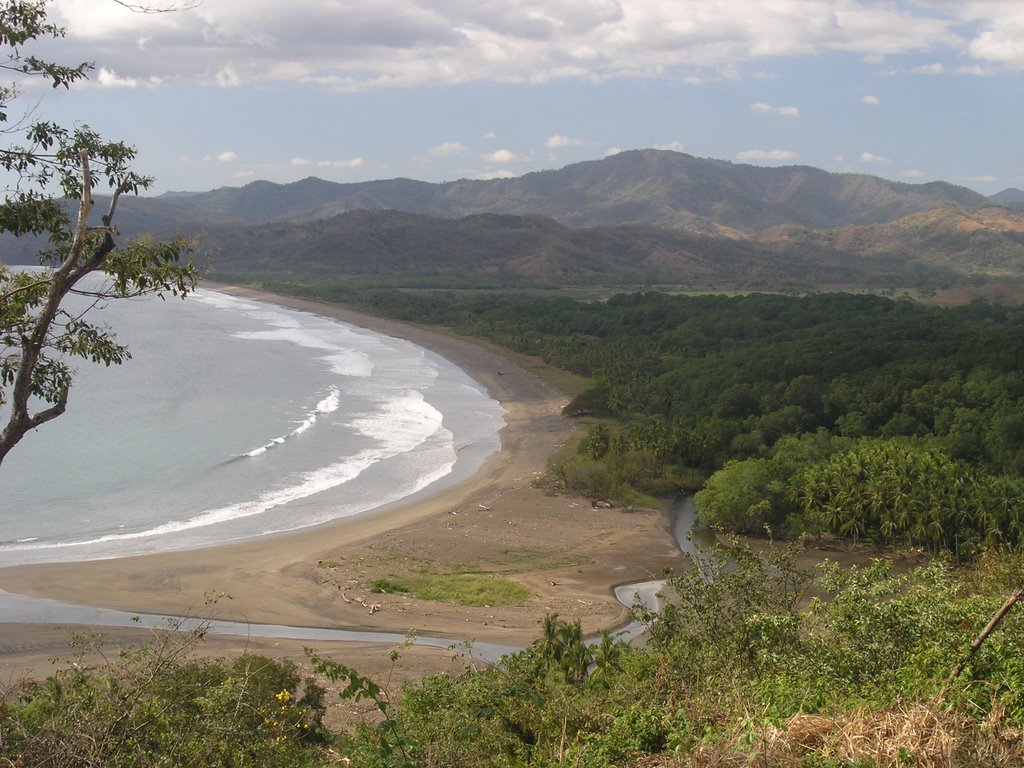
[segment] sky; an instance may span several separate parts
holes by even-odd
[[[991,194],[1009,187],[1024,188],[1024,0],[150,0],[161,13],[128,9],[116,0],[50,0],[49,19],[67,28],[65,38],[39,44],[27,51],[65,63],[93,62],[91,78],[66,92],[25,84],[23,98],[42,119],[81,124],[137,147],[137,169],[156,178],[150,193],[199,191],[263,180],[286,183],[312,176],[343,183],[402,177],[431,181],[511,177],[648,146],[753,165],[810,165],[836,172],[867,173],[910,184],[942,180]]]

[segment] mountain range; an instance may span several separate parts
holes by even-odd
[[[241,187],[121,201],[118,226],[127,235],[148,231],[160,237],[202,230],[201,247],[216,272],[245,273],[454,281],[469,279],[522,284],[659,284],[723,288],[942,287],[973,281],[1024,277],[1024,192],[1010,188],[989,199],[970,189],[943,182],[907,185],[864,174],[831,173],[807,166],[759,167],[659,150],[637,150],[515,178],[431,183],[403,178],[341,185],[312,177],[288,185],[259,181]],[[32,257],[3,242],[6,260]]]

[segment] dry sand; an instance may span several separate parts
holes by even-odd
[[[418,327],[377,318],[329,305],[226,287],[232,293],[333,317],[373,330],[412,340],[458,365],[483,386],[507,410],[501,449],[470,479],[421,500],[309,530],[227,546],[111,560],[16,567],[0,570],[0,588],[10,592],[138,612],[207,616],[206,595],[220,593],[231,596],[216,604],[216,617],[261,623],[416,632],[464,641],[483,640],[524,646],[537,636],[539,620],[552,611],[567,619],[580,618],[587,633],[624,624],[628,613],[613,597],[615,585],[656,577],[682,563],[662,510],[596,509],[583,498],[549,495],[533,485],[551,454],[571,436],[572,422],[559,414],[565,398],[528,371],[474,343]],[[510,578],[533,592],[521,606],[472,607],[369,592],[373,578],[401,579],[419,569],[439,573],[468,570]],[[0,624],[0,683],[23,674],[46,674],[51,656],[64,656],[66,629],[42,625]],[[320,644],[318,648],[368,673],[392,674],[388,647],[362,643]],[[403,651],[394,680],[449,668],[451,653],[418,648]],[[219,639],[206,642],[205,652],[228,655],[244,648],[300,658],[302,643]],[[103,630],[110,646],[140,641],[145,631]],[[371,615],[366,605],[380,605]]]

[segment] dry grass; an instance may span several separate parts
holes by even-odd
[[[795,768],[806,765],[808,756],[815,755],[836,766],[874,766],[878,768],[961,768],[965,766],[1024,766],[1024,738],[1019,730],[1004,727],[997,713],[981,724],[947,710],[922,704],[899,705],[880,711],[846,713],[834,718],[815,715],[798,715],[791,718],[783,728],[767,727],[751,741],[749,731],[735,734],[732,738],[686,755],[661,756],[638,764],[637,768],[671,767],[706,768],[737,768],[751,766],[770,768]]]

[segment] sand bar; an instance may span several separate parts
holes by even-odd
[[[340,319],[371,330],[411,340],[458,365],[504,406],[507,425],[501,435],[502,446],[472,478],[422,499],[312,529],[224,546],[108,560],[18,566],[0,570],[0,588],[10,592],[137,612],[207,616],[260,623],[370,629],[438,635],[458,641],[477,639],[526,644],[536,636],[538,620],[553,610],[565,618],[579,617],[588,633],[623,623],[628,616],[613,594],[615,585],[659,576],[664,568],[680,566],[680,557],[661,510],[595,509],[583,498],[548,495],[532,485],[550,455],[569,438],[574,424],[559,414],[565,399],[531,372],[474,343],[412,325],[381,319],[335,306],[218,285],[224,291]],[[368,584],[376,577],[398,578],[404,573],[424,568],[439,572],[472,570],[512,579],[533,591],[526,604],[509,607],[467,606],[371,593]],[[4,668],[52,652],[59,644],[51,627],[0,624],[0,661]],[[227,594],[210,609],[206,601],[211,594]],[[280,654],[297,651],[285,643],[276,646]],[[115,632],[118,643],[133,633]],[[380,655],[380,651],[367,645],[365,654]]]

